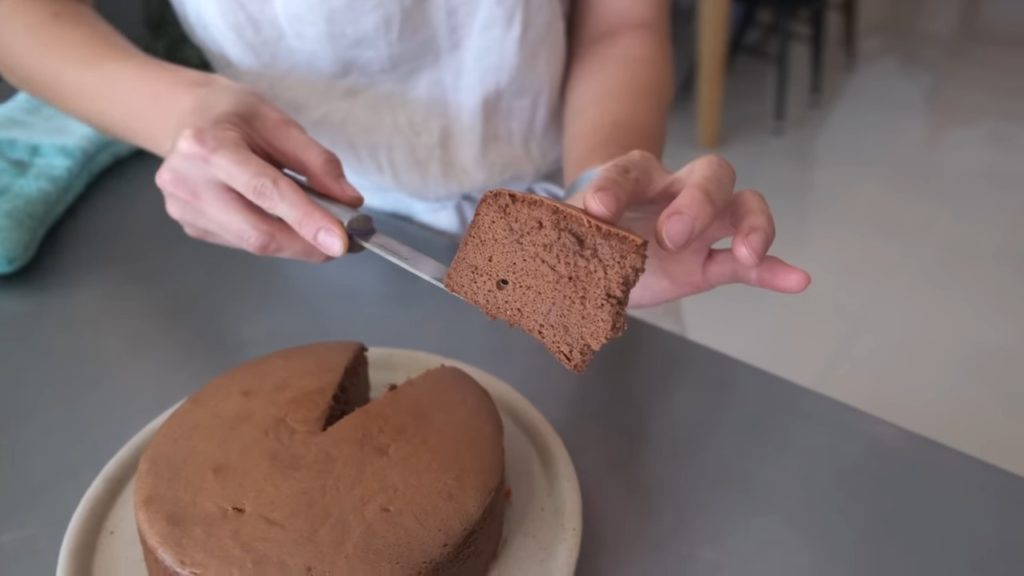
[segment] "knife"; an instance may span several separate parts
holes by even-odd
[[[285,169],[284,173],[308,193],[311,199],[334,216],[345,226],[351,241],[350,252],[358,252],[361,247],[382,257],[434,285],[447,291],[443,283],[443,279],[447,271],[447,267],[434,259],[407,245],[376,230],[371,216],[348,206],[319,194],[309,186],[305,177]]]

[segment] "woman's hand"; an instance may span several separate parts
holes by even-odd
[[[313,188],[327,196],[351,206],[360,206],[363,197],[346,181],[339,158],[309,136],[300,125],[253,91],[221,78],[215,78],[198,96],[182,126],[179,135],[156,175],[157,184],[164,194],[166,211],[191,237],[248,251],[255,254],[319,261],[343,255],[348,248],[348,237],[339,221],[313,202],[302,189],[281,172],[284,167],[306,176]]]
[[[764,197],[755,190],[734,191],[735,173],[728,161],[716,156],[703,156],[671,174],[652,154],[636,151],[604,164],[589,184],[569,201],[595,217],[634,230],[649,240],[646,270],[631,293],[630,306],[651,306],[705,291],[724,284],[740,283],[780,292],[795,293],[803,291],[811,281],[805,271],[767,254],[775,235],[773,218]],[[730,249],[713,249],[713,245],[724,238],[731,238]]]

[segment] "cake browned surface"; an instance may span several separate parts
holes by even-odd
[[[444,281],[448,289],[482,309],[489,317],[502,319],[536,337],[568,368],[581,373],[596,351],[608,341],[624,332],[629,293],[643,272],[646,255],[646,241],[637,235],[600,221],[571,206],[537,196],[501,189],[488,192],[481,201]]]
[[[141,459],[135,482],[135,512],[149,575],[352,575],[427,574],[467,576],[484,574],[497,552],[504,513],[504,452],[500,417],[490,395],[468,375],[453,367],[438,367],[412,379],[368,404],[365,349],[360,343],[321,343],[285,350],[249,362],[217,378],[186,401],[164,422]]]

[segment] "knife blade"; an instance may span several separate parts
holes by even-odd
[[[382,257],[447,292],[442,280],[447,272],[447,266],[403,243],[376,230],[371,216],[320,194],[311,188],[304,177],[285,169],[284,173],[306,191],[311,199],[338,219],[345,227],[352,242],[350,248],[361,247]]]

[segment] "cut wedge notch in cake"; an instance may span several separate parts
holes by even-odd
[[[629,293],[643,272],[646,258],[646,241],[638,235],[600,221],[569,205],[529,194],[500,189],[489,191],[483,198],[443,282],[450,291],[478,307],[490,317],[502,319],[534,336],[565,366],[581,373],[599,348],[624,331]]]

